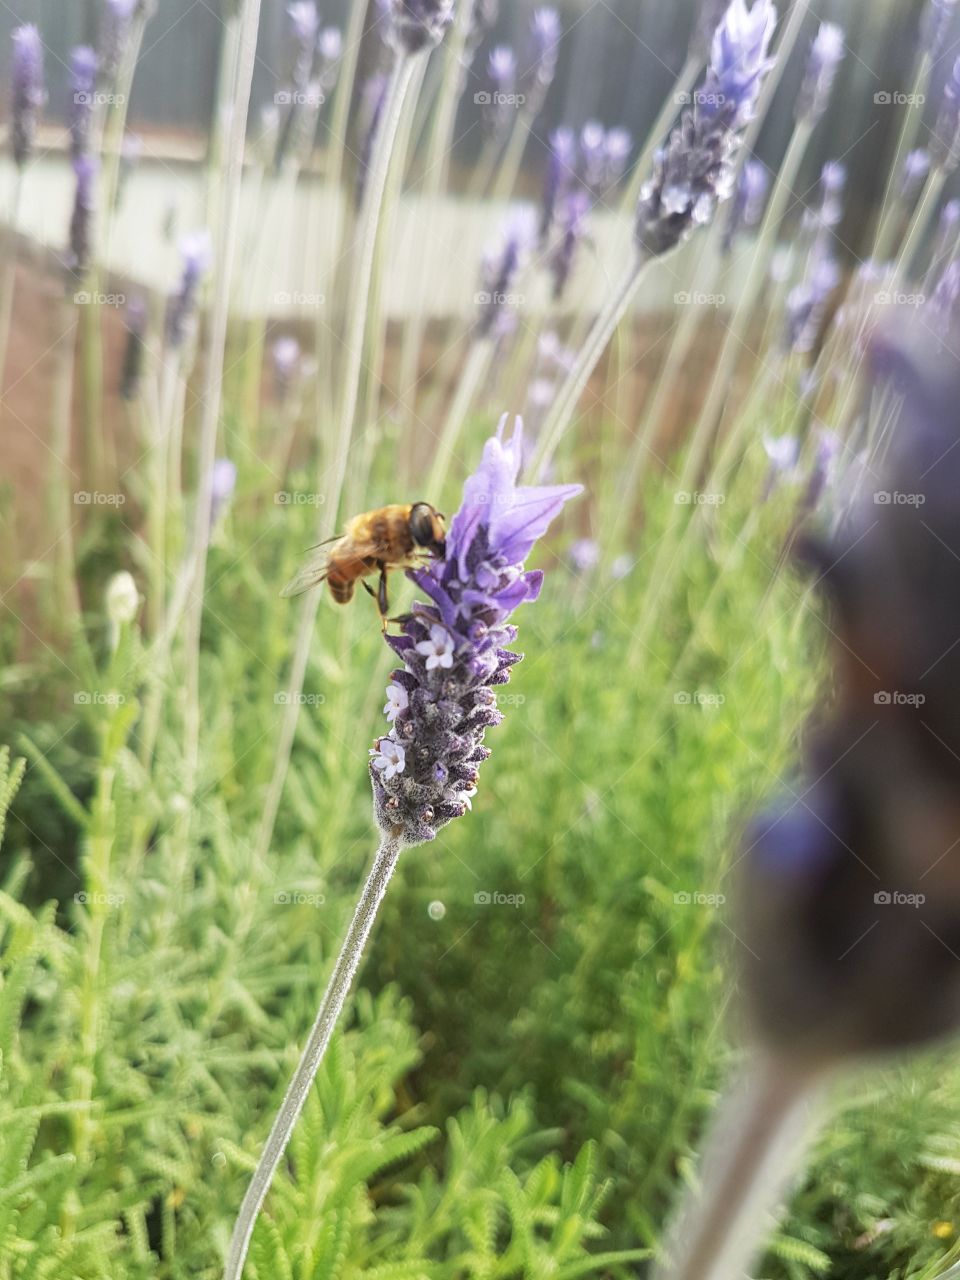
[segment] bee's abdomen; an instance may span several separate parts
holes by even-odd
[[[328,583],[331,594],[337,604],[347,604],[352,600],[355,590],[356,578],[338,574],[331,571],[328,576]]]

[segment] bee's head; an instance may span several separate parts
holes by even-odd
[[[412,506],[409,521],[410,532],[415,545],[429,551],[438,557],[442,557],[445,551],[445,543],[446,533],[443,516],[429,503],[419,502]]]

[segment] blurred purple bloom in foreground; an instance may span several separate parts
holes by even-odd
[[[749,10],[744,0],[733,0],[714,36],[710,64],[701,90],[696,94],[694,107],[685,111],[665,148],[658,154],[653,175],[643,188],[637,211],[636,240],[641,253],[652,258],[664,254],[686,239],[697,226],[711,222],[718,204],[730,195],[734,176],[734,159],[742,141],[743,130],[753,117],[763,81],[774,62],[767,54],[778,16],[771,0],[757,0]]]
[[[413,54],[439,44],[453,19],[454,11],[454,0],[387,0],[387,12],[392,24],[393,39],[402,52]]]
[[[32,152],[39,113],[45,102],[43,78],[43,50],[37,26],[27,23],[15,29],[12,34],[13,49],[11,75],[12,96],[11,107],[11,134],[14,159],[19,168],[24,165]]]
[[[377,820],[383,832],[410,845],[432,840],[443,826],[466,813],[476,790],[480,765],[491,753],[483,744],[485,730],[501,721],[494,688],[508,682],[511,668],[523,656],[508,650],[518,631],[507,620],[518,606],[539,597],[543,574],[524,571],[524,561],[567,501],[583,491],[580,485],[529,487],[516,484],[524,453],[520,420],[510,441],[504,441],[505,415],[496,436],[487,441],[479,469],[466,482],[462,505],[451,525],[443,558],[409,574],[432,603],[416,604],[400,635],[386,638],[405,666],[392,674],[385,712],[393,727],[372,750],[370,768]]]
[[[90,46],[77,46],[71,51],[70,60],[71,97],[69,107],[70,141],[70,153],[73,161],[88,150],[98,63],[96,52]]]
[[[813,42],[798,100],[796,112],[798,119],[805,119],[814,122],[820,118],[826,109],[836,76],[845,54],[845,41],[843,29],[834,23],[823,22]]]

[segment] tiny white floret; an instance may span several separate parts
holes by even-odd
[[[392,682],[386,689],[387,702],[383,709],[389,723],[394,723],[399,715],[409,707],[409,698],[407,690],[402,686]]]
[[[384,738],[379,741],[377,748],[371,749],[370,753],[373,758],[373,767],[383,773],[385,781],[390,781],[395,775],[405,772],[405,751],[402,745],[391,738]]]
[[[416,646],[417,652],[426,657],[426,670],[430,671],[437,667],[448,669],[453,666],[454,652],[454,642],[452,637],[446,629],[438,624],[431,625],[429,640],[419,642]]]

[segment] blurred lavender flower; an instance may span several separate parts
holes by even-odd
[[[11,135],[15,164],[21,169],[32,153],[39,114],[46,100],[43,76],[43,49],[38,30],[34,24],[26,24],[15,28],[12,34],[11,101]]]
[[[287,398],[299,374],[302,355],[300,343],[295,337],[287,335],[276,338],[271,347],[271,353],[275,394],[278,402],[283,403]]]
[[[815,512],[819,506],[824,495],[835,483],[838,464],[842,450],[842,441],[836,433],[825,429],[819,430],[813,465],[802,505],[803,511],[807,513]]]
[[[932,137],[930,147],[931,156],[934,164],[947,173],[952,173],[960,162],[960,58],[955,63],[944,90],[943,99]]]
[[[742,232],[751,230],[758,226],[763,218],[770,181],[766,166],[754,159],[748,159],[742,169],[735,196],[732,201],[723,240],[724,251],[729,253],[737,236]]]
[[[101,13],[98,47],[100,69],[107,78],[112,77],[116,74],[125,53],[131,30],[133,17],[138,5],[138,0],[105,0]]]
[[[845,165],[836,161],[828,161],[824,166],[821,173],[821,191],[822,197],[819,215],[821,226],[833,229],[837,227],[843,219],[843,199],[847,182],[847,170]]]
[[[168,340],[172,348],[177,349],[182,347],[191,330],[194,319],[200,283],[210,267],[212,260],[212,244],[209,232],[204,230],[185,237],[180,241],[180,251],[184,262],[179,292],[169,301],[166,326]]]
[[[210,510],[211,528],[216,525],[233,495],[235,490],[237,478],[237,469],[234,463],[227,459],[219,459],[215,461],[211,475],[211,506]]]
[[[361,90],[360,115],[361,138],[356,187],[356,203],[358,207],[362,205],[366,189],[366,183],[385,104],[390,79],[385,73],[376,72],[367,79]]]
[[[315,0],[296,0],[296,2],[288,5],[286,11],[288,35],[292,52],[290,79],[294,89],[302,91],[306,88],[312,73],[320,26],[320,19]]]
[[[580,132],[580,154],[577,169],[581,181],[597,200],[601,198],[622,178],[632,147],[632,138],[627,130],[620,128],[606,130],[598,122],[588,122]]]
[[[95,208],[95,186],[100,167],[98,158],[84,153],[74,160],[73,167],[76,180],[74,202],[69,229],[70,267],[75,276],[81,277],[86,274],[90,264],[93,236],[93,220]]]
[[[559,240],[549,257],[549,267],[553,281],[553,297],[555,302],[561,301],[571,278],[578,250],[587,233],[587,224],[592,205],[591,197],[585,190],[574,190],[564,198],[559,220],[561,232]]]
[[[474,329],[475,338],[489,338],[506,308],[517,303],[511,292],[526,253],[532,242],[533,235],[530,220],[525,214],[517,214],[510,219],[506,225],[502,244],[497,251],[485,253],[481,266],[480,289],[476,296],[479,312]]]
[[[929,59],[936,62],[941,55],[946,42],[950,27],[957,10],[957,0],[928,0],[922,23],[921,33],[922,47]]]
[[[786,304],[786,348],[796,354],[808,354],[814,350],[821,334],[829,302],[841,279],[840,268],[833,256],[822,247],[816,246],[811,253],[804,280],[789,293]]]
[[[430,599],[429,605],[417,604],[398,635],[386,639],[405,666],[393,673],[386,710],[393,729],[373,749],[370,769],[377,822],[384,833],[410,846],[434,839],[440,829],[469,810],[478,783],[480,764],[491,754],[484,744],[485,730],[501,721],[494,688],[508,682],[511,668],[522,656],[507,649],[518,633],[507,620],[518,606],[539,597],[543,574],[524,571],[524,561],[566,503],[582,491],[580,485],[529,487],[517,485],[523,450],[520,421],[509,443],[503,439],[506,415],[495,437],[487,441],[479,470],[466,481],[462,506],[451,524],[443,556],[426,568],[408,574]]]
[[[453,19],[454,11],[454,0],[386,0],[387,12],[391,22],[391,36],[398,50],[407,54],[414,54],[439,44]]]
[[[318,59],[317,76],[324,91],[327,95],[333,90],[339,77],[343,46],[343,37],[340,29],[332,26],[322,29],[317,44],[317,55]]]
[[[488,62],[488,69],[491,91],[485,95],[487,100],[483,108],[483,122],[490,135],[496,138],[502,137],[509,128],[516,92],[517,62],[513,50],[500,44],[491,51]]]
[[[595,540],[588,538],[583,538],[575,541],[568,550],[568,557],[571,567],[576,574],[583,575],[590,574],[600,564],[601,550],[599,545]]]
[[[749,11],[744,0],[732,0],[713,40],[710,66],[693,110],[687,109],[665,148],[658,154],[653,175],[643,188],[637,211],[636,238],[640,253],[651,258],[662,255],[686,239],[697,226],[710,223],[720,202],[730,196],[734,172],[734,159],[741,144],[743,130],[753,117],[763,80],[773,65],[768,52],[776,21],[776,10],[770,0],[757,0]]]
[[[931,166],[931,156],[929,152],[923,149],[917,149],[910,152],[904,160],[900,191],[902,198],[906,200],[913,199],[928,176]]]
[[[98,61],[96,53],[90,46],[77,46],[70,53],[70,81],[71,97],[69,105],[70,150],[71,159],[75,161],[88,150],[90,130],[92,120]]]
[[[466,37],[462,61],[463,81],[465,83],[467,73],[474,63],[478,51],[487,35],[496,24],[499,17],[499,0],[476,0],[471,10],[469,26]]]
[[[558,12],[551,7],[541,7],[534,10],[530,28],[530,46],[525,58],[524,69],[520,82],[520,88],[525,100],[524,107],[529,114],[538,115],[542,108],[547,94],[556,74],[562,28]]]
[[[954,329],[960,316],[960,261],[953,261],[945,268],[927,305],[929,313],[937,317],[941,331]]]
[[[797,103],[796,118],[815,123],[826,110],[840,64],[845,56],[845,39],[843,29],[835,23],[823,22],[813,42]]]
[[[545,244],[554,221],[559,200],[575,176],[577,160],[577,142],[572,130],[562,127],[554,131],[550,138],[550,154],[542,197],[539,238],[541,246]]]
[[[148,316],[147,307],[143,298],[137,294],[129,300],[125,310],[124,321],[127,336],[120,379],[120,396],[126,401],[133,401],[138,396],[143,367],[144,345]]]

